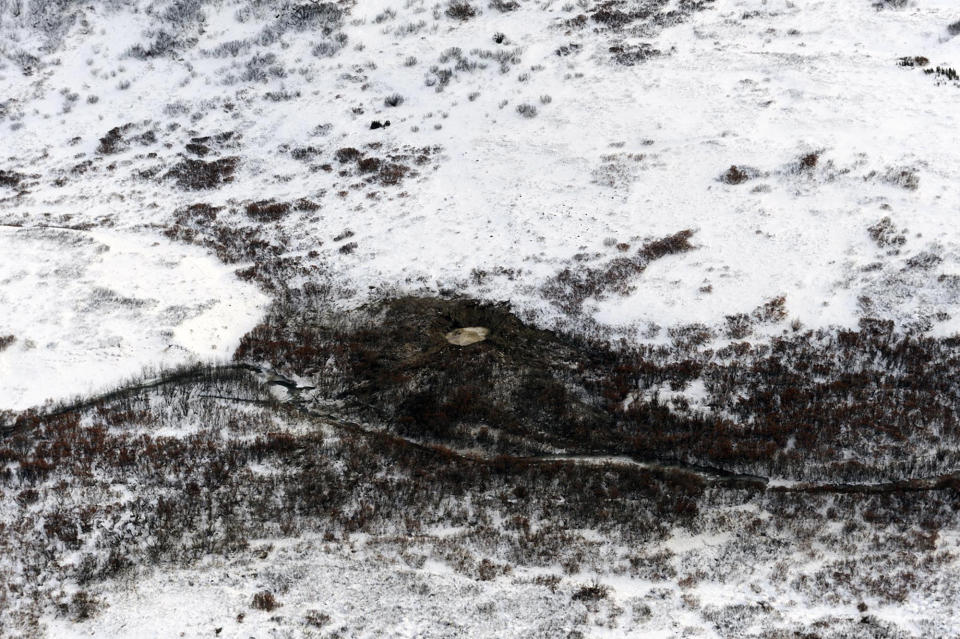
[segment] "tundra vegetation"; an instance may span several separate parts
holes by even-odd
[[[893,633],[890,623],[869,613],[873,607],[902,606],[913,597],[953,596],[955,584],[945,569],[955,558],[937,537],[957,525],[957,385],[948,373],[957,366],[954,341],[897,334],[887,322],[865,322],[859,330],[834,333],[799,331],[761,348],[739,341],[718,353],[699,347],[690,334],[678,334],[670,347],[634,348],[530,327],[500,303],[399,297],[340,314],[280,306],[240,343],[234,364],[169,372],[164,378],[75,403],[7,416],[0,454],[2,461],[4,579],[0,588],[4,623],[33,633],[48,612],[79,623],[106,607],[111,583],[145,577],[161,567],[195,565],[206,557],[253,557],[262,552],[258,540],[318,537],[328,549],[365,546],[389,572],[393,555],[417,569],[426,560],[442,562],[466,580],[500,583],[505,591],[528,582],[549,597],[566,597],[577,614],[563,623],[580,633],[597,624],[639,632],[651,622],[651,611],[686,605],[704,623],[744,637],[797,628],[829,637],[849,636],[852,628]],[[776,572],[783,591],[759,591],[757,609],[701,604],[700,589],[751,581],[757,562]],[[805,602],[826,596],[833,607],[866,610],[836,617],[828,630],[794,616],[804,606],[795,602],[774,615],[766,608],[784,592]],[[282,613],[301,593],[250,583],[245,607]],[[663,585],[623,603],[605,582],[625,577]],[[677,535],[720,539],[722,553],[669,549]],[[452,329],[486,326],[486,339],[460,347],[444,339]],[[695,405],[676,392],[699,380],[707,391]],[[778,307],[776,299],[744,321],[767,322]],[[275,623],[295,628],[314,623],[298,612]]]
[[[93,323],[161,318],[157,357],[188,364],[150,371],[104,392],[0,414],[0,636],[22,638],[167,632],[184,636],[675,637],[813,638],[957,636],[960,593],[956,545],[960,521],[960,337],[949,327],[960,301],[960,243],[952,229],[957,179],[946,118],[930,117],[960,84],[949,42],[960,33],[956,18],[908,0],[857,0],[841,5],[740,0],[408,1],[370,7],[354,1],[162,0],[150,1],[0,0],[0,126],[11,150],[0,157],[0,228],[11,237],[45,237],[35,265],[0,259],[0,375],[19,376],[8,364],[76,338],[114,365],[138,336],[87,334],[34,340],[31,323],[5,325],[33,294]],[[195,271],[218,287],[241,285],[271,300],[227,345],[228,361],[213,362],[200,328],[241,315],[242,294],[164,303],[150,291],[122,291],[143,262],[131,238],[192,252],[171,269],[172,250],[149,264],[177,288]],[[84,263],[43,260],[81,246]],[[818,90],[824,77],[845,88],[841,98]],[[230,299],[229,318],[202,312]],[[763,137],[796,128],[796,140]],[[692,127],[685,111],[710,116]]]

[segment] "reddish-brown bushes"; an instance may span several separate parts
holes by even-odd
[[[362,154],[357,148],[350,147],[339,148],[335,153],[335,157],[338,162],[342,164],[353,162],[359,162],[362,157]]]
[[[693,234],[692,230],[687,229],[666,237],[645,243],[633,257],[618,257],[610,260],[605,265],[577,270],[565,268],[544,286],[543,292],[549,300],[567,312],[577,313],[588,298],[601,298],[609,293],[626,294],[632,289],[632,279],[642,274],[651,262],[669,255],[688,251],[694,248],[689,241]]]
[[[738,185],[751,179],[753,172],[750,168],[740,168],[733,164],[729,169],[720,176],[719,180],[725,184],[734,185]]]
[[[436,147],[426,147],[420,148],[406,147],[385,157],[367,156],[357,149],[352,147],[344,147],[335,152],[335,159],[342,165],[355,165],[360,174],[366,176],[360,186],[364,184],[378,184],[386,186],[398,185],[406,178],[418,174],[407,164],[412,160],[414,164],[421,165],[429,162],[431,156],[440,150]],[[379,149],[381,145],[376,143],[366,146],[373,149]],[[346,167],[340,174],[345,176],[351,174]]]
[[[250,606],[255,609],[270,612],[281,606],[272,593],[268,591],[262,591],[254,595]]]
[[[380,169],[382,162],[379,158],[371,157],[361,159],[358,163],[358,167],[361,173],[370,173],[378,171]]]
[[[607,598],[609,596],[610,588],[595,581],[594,583],[580,587],[572,596],[573,601],[579,601],[592,602]]]
[[[99,141],[98,152],[102,154],[113,154],[126,149],[130,143],[124,140],[124,134],[133,128],[133,125],[128,123],[120,127],[114,127]]]
[[[246,205],[245,210],[247,216],[259,222],[273,222],[281,219],[291,211],[291,203],[278,202],[271,200],[263,200],[256,202],[252,202]]]
[[[233,181],[235,172],[239,164],[239,157],[227,157],[207,162],[203,160],[185,158],[175,165],[164,175],[164,179],[171,179],[175,181],[178,187],[184,190],[205,190],[218,188],[222,185]]]

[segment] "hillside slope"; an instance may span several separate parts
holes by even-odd
[[[322,1],[234,0],[0,0],[0,637],[821,637],[959,637],[960,443],[960,155],[955,151],[960,85],[960,9],[946,0],[580,0]]]
[[[162,236],[203,246],[225,266],[277,296],[308,284],[334,290],[326,304],[349,306],[394,291],[504,298],[542,325],[614,330],[647,341],[665,341],[667,328],[694,322],[721,329],[729,317],[783,296],[787,315],[810,327],[855,326],[861,317],[892,319],[904,328],[948,336],[957,329],[955,213],[959,165],[952,147],[958,84],[948,73],[960,46],[947,27],[958,18],[949,2],[875,3],[632,0],[601,4],[498,2],[491,6],[364,3],[201,2],[85,3],[7,0],[0,11],[4,96],[0,113],[4,144],[0,223],[22,227],[54,225],[121,232],[148,247]],[[168,346],[202,360],[210,353],[177,337],[119,347],[131,363],[154,365]],[[647,262],[637,251],[648,242],[690,229],[693,250]],[[1,280],[13,316],[36,317],[45,306],[27,303],[16,271]],[[6,318],[0,332],[19,338],[2,363],[30,341],[49,350],[48,338]],[[99,348],[86,345],[91,375],[105,383],[118,381]],[[582,278],[622,258],[643,263],[584,286]],[[263,304],[252,288],[231,287],[250,313]],[[82,299],[110,283],[74,282]],[[90,309],[105,324],[117,311],[93,301]],[[3,391],[9,407],[35,402],[10,389]],[[220,350],[235,342],[241,329],[214,339]],[[163,288],[190,287],[171,271]],[[76,349],[84,342],[63,336],[57,349]],[[5,243],[26,241],[8,227]],[[51,387],[50,398],[74,390]]]

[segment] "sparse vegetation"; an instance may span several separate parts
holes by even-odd
[[[216,160],[207,161],[185,158],[175,165],[165,174],[164,178],[174,180],[179,188],[186,190],[202,190],[215,189],[226,183],[233,182],[234,174],[239,163],[239,157],[227,157]]]
[[[626,295],[631,289],[633,279],[642,274],[651,262],[669,255],[685,252],[694,248],[689,241],[693,234],[692,230],[684,230],[675,234],[646,243],[632,257],[618,257],[611,260],[604,265],[579,269],[565,268],[544,286],[544,295],[553,303],[568,313],[577,313],[588,298],[601,299],[610,293]]]
[[[860,331],[831,336],[808,333],[775,341],[770,349],[737,342],[715,357],[645,350],[616,351],[603,344],[531,329],[500,306],[407,298],[364,310],[361,316],[315,325],[281,313],[247,337],[237,356],[309,377],[326,394],[348,401],[337,417],[268,401],[258,378],[241,368],[198,371],[151,390],[134,390],[45,416],[30,412],[16,416],[0,447],[0,486],[16,493],[16,516],[32,536],[1,537],[0,543],[18,543],[17,561],[37,576],[30,587],[20,576],[4,581],[1,588],[38,588],[50,577],[82,580],[88,590],[136,565],[254,552],[248,539],[325,529],[334,541],[345,533],[408,530],[412,521],[471,521],[449,505],[472,502],[472,517],[510,522],[500,528],[471,525],[469,534],[452,542],[425,535],[419,543],[470,579],[495,580],[522,567],[563,565],[568,575],[609,565],[608,551],[572,531],[595,529],[632,551],[621,559],[632,575],[687,584],[730,578],[730,565],[678,571],[670,554],[648,554],[630,540],[662,540],[677,528],[735,533],[734,566],[770,543],[761,533],[799,547],[815,535],[823,548],[856,548],[866,558],[879,537],[888,551],[862,571],[837,561],[811,575],[787,566],[792,588],[801,593],[824,593],[896,603],[936,577],[938,561],[921,533],[896,531],[901,522],[921,522],[925,532],[956,523],[951,479],[857,486],[820,484],[765,488],[760,479],[703,468],[745,469],[846,482],[891,478],[951,467],[958,460],[909,457],[934,422],[941,446],[957,438],[941,400],[954,396],[950,380],[939,371],[954,366],[951,342],[895,336],[883,323],[865,323]],[[737,421],[638,398],[624,409],[624,397],[666,382],[678,386],[703,376],[713,404]],[[78,482],[94,467],[103,485],[135,477],[140,489],[133,501],[87,502],[100,489]],[[896,566],[895,547],[925,553],[930,561],[907,577],[872,578],[879,561]],[[670,460],[674,467],[646,468],[611,462],[589,464],[550,459],[553,452]],[[492,337],[465,349],[442,348],[442,333],[455,325],[488,325]],[[569,590],[571,600],[592,608],[608,600],[609,587],[595,582]],[[111,551],[77,563],[48,562],[46,553],[84,553],[97,538]],[[183,437],[155,436],[187,421],[207,424],[200,432]],[[270,612],[280,605],[272,590],[260,590],[250,607]],[[729,515],[737,503],[767,512],[767,520]],[[290,429],[292,416],[336,431],[331,439],[320,429]],[[65,609],[78,619],[96,612],[81,599]],[[890,400],[881,407],[870,399],[889,376]],[[754,315],[761,321],[784,304],[775,299]],[[102,537],[120,520],[130,522],[123,536]],[[281,469],[270,476],[250,472],[252,462]],[[829,452],[837,447],[856,452],[856,465]],[[842,539],[827,533],[838,519],[846,525]],[[542,587],[556,592],[562,581],[543,579]],[[488,501],[476,500],[481,493],[510,497]],[[897,416],[898,406],[923,407]],[[330,622],[317,612],[315,626]]]
[[[536,106],[525,103],[516,106],[516,110],[523,118],[531,119],[537,116],[538,110]]]
[[[888,184],[912,191],[918,190],[919,185],[919,177],[917,173],[914,169],[907,167],[891,167],[884,172],[880,177],[882,181]]]
[[[951,82],[960,82],[960,75],[953,67],[942,67],[938,66],[932,69],[925,69],[924,73],[935,77],[939,80]]]
[[[908,56],[906,57],[901,57],[898,61],[898,65],[904,67],[926,67],[929,63],[929,59],[923,56]]]
[[[0,186],[4,187],[13,188],[17,188],[24,177],[24,175],[14,171],[0,170]]]
[[[267,612],[271,612],[281,605],[270,591],[261,591],[254,595],[250,606],[255,609]]]
[[[750,167],[732,165],[729,169],[720,176],[719,180],[724,183],[730,185],[739,185],[760,175],[757,170]]]
[[[610,569],[611,560],[638,577],[692,588],[703,580],[722,583],[758,557],[784,557],[816,538],[819,552],[855,553],[862,565],[831,560],[809,575],[800,563],[779,568],[796,593],[895,603],[932,584],[945,560],[927,536],[956,523],[954,475],[935,476],[956,466],[955,385],[944,372],[956,366],[953,340],[897,335],[887,323],[865,320],[859,331],[799,333],[762,346],[737,341],[717,352],[702,350],[704,326],[672,331],[675,347],[613,348],[606,343],[526,327],[502,305],[410,298],[385,301],[348,316],[303,320],[285,306],[243,340],[236,358],[308,380],[321,397],[339,397],[338,409],[324,402],[275,403],[255,373],[242,366],[188,371],[159,386],[122,392],[43,415],[32,411],[15,416],[0,443],[0,488],[15,496],[12,515],[24,532],[0,537],[0,546],[24,568],[0,583],[0,614],[10,614],[10,587],[27,589],[37,601],[52,601],[78,620],[97,608],[41,589],[48,579],[75,580],[89,591],[135,566],[259,552],[248,540],[330,530],[329,546],[353,532],[364,532],[382,548],[410,548],[411,541],[397,531],[417,530],[415,521],[461,526],[468,532],[451,540],[419,533],[416,546],[470,579],[492,581],[524,569],[562,566],[566,575]],[[720,564],[684,564],[667,551],[650,552],[647,545],[679,530],[731,536]],[[598,581],[568,589],[562,578],[543,578],[535,583],[593,611],[608,605],[610,589]],[[652,388],[681,388],[703,378],[710,411],[645,394]],[[455,326],[486,326],[491,336],[463,349],[448,346],[442,336]],[[782,320],[786,301],[777,297],[732,325]],[[898,552],[923,553],[908,578],[895,571],[877,580],[877,566],[899,566]],[[103,500],[103,490],[122,479],[139,485],[135,500]],[[689,235],[647,243],[642,250],[650,258],[684,247]],[[260,589],[250,606],[269,613],[280,605],[273,589]],[[799,478],[796,486],[773,486],[746,472]],[[619,456],[666,463],[652,468],[613,461]],[[197,433],[170,437],[184,422],[205,424]],[[611,544],[596,544],[575,531],[598,530]],[[215,219],[216,210],[201,205],[190,215]],[[318,628],[331,620],[319,611],[307,621]],[[269,475],[251,472],[251,464],[278,469]],[[63,562],[65,553],[81,553],[82,562]],[[915,454],[938,446],[935,458]],[[597,463],[573,462],[578,454]]]
[[[448,17],[461,21],[465,21],[477,16],[477,10],[468,2],[457,0],[452,0],[447,6],[445,12]]]

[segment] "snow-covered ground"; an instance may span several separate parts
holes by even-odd
[[[154,637],[215,635],[225,637],[322,635],[350,627],[349,636],[414,637],[468,636],[472,637],[547,636],[573,628],[576,614],[563,594],[550,592],[532,583],[479,583],[435,562],[415,570],[398,558],[385,559],[373,556],[364,541],[344,547],[308,537],[297,540],[263,540],[256,545],[260,560],[245,556],[237,562],[212,561],[189,571],[166,571],[131,584],[128,590],[118,592],[105,613],[89,624],[79,625],[64,619],[50,618],[48,632],[54,637],[112,636]],[[280,583],[284,593],[276,596],[280,607],[269,612],[250,608],[251,593],[263,590],[276,591]]]
[[[149,248],[180,206],[200,202],[229,209],[218,218],[234,226],[255,226],[239,207],[251,201],[309,199],[320,208],[292,212],[259,227],[284,252],[342,285],[335,304],[356,304],[371,290],[442,290],[507,300],[547,325],[564,318],[542,287],[563,268],[599,265],[649,240],[691,228],[696,250],[662,258],[629,283],[632,293],[585,300],[584,313],[609,327],[652,335],[651,327],[701,322],[711,326],[784,295],[788,314],[808,326],[855,325],[860,316],[882,316],[947,335],[960,328],[956,215],[960,169],[955,147],[957,83],[897,64],[900,57],[925,56],[930,68],[960,64],[960,38],[951,37],[946,26],[960,18],[953,2],[916,0],[901,8],[877,8],[870,2],[788,2],[784,0],[720,0],[696,4],[633,1],[619,10],[653,8],[651,16],[620,25],[599,21],[592,3],[523,2],[511,13],[477,5],[473,19],[454,20],[441,5],[379,1],[337,7],[295,25],[296,5],[249,6],[240,1],[177,4],[190,19],[174,24],[166,2],[76,7],[82,16],[51,41],[9,2],[1,17],[4,169],[24,174],[20,196],[0,186],[2,222],[30,225],[68,221],[137,235]],[[236,178],[211,190],[183,191],[163,175],[182,157],[199,157],[184,148],[191,138],[233,131],[229,144],[208,143],[207,158],[239,156]],[[392,155],[417,173],[390,184],[336,161],[335,151],[348,146],[387,162]],[[129,339],[111,352],[130,356],[124,374],[160,353]],[[261,297],[253,288],[236,287],[241,316],[230,329],[235,337]],[[28,323],[44,308],[18,295],[3,311]],[[100,137],[131,122],[117,153],[98,153]],[[885,218],[897,241],[881,247],[868,230]],[[734,164],[754,178],[739,185],[718,180]],[[15,261],[14,234],[3,234],[3,269]],[[19,398],[4,391],[1,404],[14,407],[62,392]],[[175,35],[176,45],[149,55],[160,31]],[[347,240],[331,241],[349,229],[355,250],[340,252]],[[535,106],[535,118],[519,114],[520,104]],[[391,127],[370,130],[372,120],[391,120]],[[395,93],[403,100],[393,108],[383,101]],[[95,360],[106,356],[95,348],[85,350]],[[633,56],[652,47],[662,55]],[[149,54],[130,54],[136,44]]]
[[[940,337],[960,333],[960,155],[957,151],[960,40],[960,8],[954,0],[617,0],[613,2],[533,0],[430,4],[421,0],[305,2],[234,0],[118,1],[0,0],[0,412],[109,389],[149,369],[230,358],[241,338],[284,296],[347,309],[376,296],[426,292],[505,300],[536,324],[665,343],[678,325],[703,324],[718,347],[731,340],[731,317],[753,322],[742,338],[760,341],[795,327],[855,327],[862,318],[892,319],[903,329]],[[759,620],[742,635],[779,628],[858,623],[857,597],[883,588],[866,577],[846,591],[847,551],[864,561],[885,561],[883,547],[849,546],[826,497],[812,540],[757,539],[754,531],[778,532],[768,504],[714,509],[707,532],[678,531],[642,559],[665,564],[676,574],[651,581],[616,569],[594,575],[612,590],[588,615],[570,594],[594,574],[563,574],[559,591],[534,584],[534,567],[480,582],[432,559],[417,566],[377,554],[376,540],[278,539],[262,558],[253,551],[192,566],[162,566],[142,579],[105,581],[100,614],[80,625],[53,610],[44,621],[50,636],[334,636],[341,625],[349,636],[561,636],[573,627],[596,636],[725,636],[717,611]],[[929,539],[920,523],[908,531],[883,530],[890,539],[931,551],[923,589],[869,603],[869,614],[908,636],[953,636],[957,538],[951,529]],[[565,273],[604,273],[617,259],[646,260],[643,246],[687,229],[693,249],[658,255],[571,305],[558,292]],[[668,381],[629,400],[682,402],[709,411],[702,380],[675,390]],[[284,604],[273,613],[250,609],[251,593],[269,587]],[[738,564],[744,538],[765,550],[756,567]],[[198,420],[152,433],[174,437],[206,427]],[[782,313],[755,322],[756,309],[782,298]],[[19,488],[6,491],[8,515],[27,496]]]
[[[4,409],[24,409],[52,398],[66,398],[110,389],[120,382],[140,375],[145,367],[170,367],[192,362],[229,359],[239,338],[256,324],[267,302],[266,296],[249,284],[237,280],[231,272],[198,248],[176,245],[165,239],[106,231],[80,231],[49,228],[0,228],[3,255],[0,265],[0,335],[16,338],[0,354],[0,395]]]
[[[406,448],[378,448],[376,439],[360,442],[341,426],[272,412],[267,404],[230,401],[246,391],[231,387],[225,399],[199,399],[189,384],[83,412],[79,428],[67,418],[45,433],[56,448],[67,440],[82,450],[95,441],[102,447],[71,469],[72,459],[47,477],[4,481],[0,503],[0,568],[9,579],[0,585],[0,617],[12,630],[2,636],[91,637],[504,637],[770,637],[812,632],[827,637],[953,637],[960,631],[954,611],[959,601],[956,527],[934,531],[896,521],[902,511],[955,521],[949,494],[903,495],[894,498],[782,495],[707,489],[693,519],[658,510],[655,486],[662,475],[625,472],[615,459],[610,465],[583,464],[578,473],[485,475],[482,482],[463,466],[462,492],[425,478],[437,471],[436,460]],[[609,508],[626,508],[631,514],[594,528],[575,524]],[[574,505],[591,501],[593,492],[631,481],[635,490],[602,498],[596,511]],[[246,446],[256,441],[293,442],[296,457],[263,446],[252,456]],[[126,461],[111,452],[118,443],[128,454]],[[656,528],[656,519],[672,521],[670,528]],[[869,509],[870,519],[857,518],[858,508]],[[422,464],[400,462],[410,454]]]

